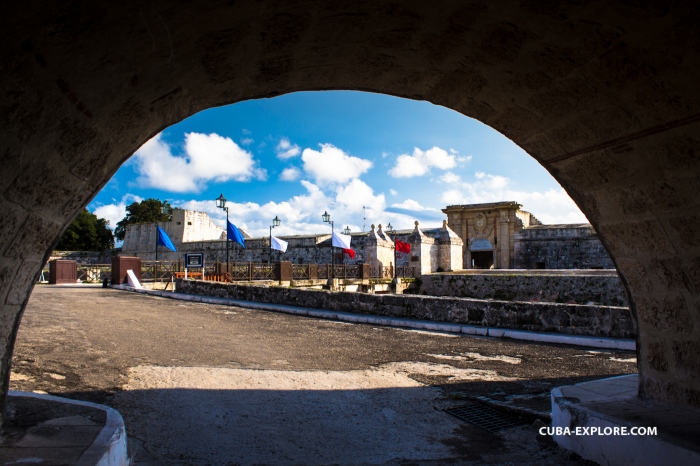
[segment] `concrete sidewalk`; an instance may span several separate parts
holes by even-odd
[[[620,339],[528,331],[476,326],[443,322],[370,315],[365,314],[309,308],[277,304],[263,303],[199,295],[195,295],[159,290],[138,289],[125,285],[109,285],[113,288],[167,298],[202,303],[231,306],[284,313],[339,321],[425,330],[489,337],[502,338],[543,343],[554,343],[596,348],[616,350],[634,351],[636,347],[635,341],[630,339]]]
[[[125,466],[129,464],[127,449],[125,426],[121,416],[116,410],[103,405],[35,393],[10,391],[8,399],[7,413],[8,417],[2,429],[2,438],[0,442],[0,465],[19,464],[72,464],[78,466]]]
[[[601,465],[644,464],[663,464],[679,466],[700,464],[700,447],[696,441],[700,436],[700,410],[694,408],[651,400],[643,400],[637,397],[638,375],[634,374],[559,387],[552,391],[552,428],[561,430],[552,436],[559,445]]]

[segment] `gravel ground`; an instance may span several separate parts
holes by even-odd
[[[549,393],[554,386],[636,372],[635,354],[597,350],[344,323],[231,307],[184,302],[89,286],[37,286],[27,306],[16,344],[11,381],[11,389],[37,391],[103,403],[118,409],[125,418],[134,464],[573,464],[589,464],[539,435],[530,423],[491,434],[442,412],[444,408],[465,403],[465,399],[481,395],[508,405],[540,411],[548,410]]]

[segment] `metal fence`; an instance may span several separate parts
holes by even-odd
[[[77,280],[82,282],[99,283],[103,282],[106,279],[111,280],[112,268],[111,264],[93,264],[89,265],[77,265]],[[46,276],[48,276],[47,272]]]
[[[310,280],[334,278],[343,279],[361,279],[365,278],[380,279],[391,279],[395,276],[404,278],[415,277],[418,271],[418,267],[399,266],[401,267],[367,266],[360,264],[291,264],[291,280]],[[238,281],[266,281],[280,280],[281,263],[256,263],[250,262],[240,263],[236,262],[230,263],[227,272],[225,263],[215,262],[202,269],[189,269],[187,278],[202,278],[206,280],[231,282]],[[184,278],[185,272],[182,261],[141,261],[141,282],[161,282],[170,281],[176,278]],[[77,265],[77,281],[101,283],[106,279],[111,282],[112,264],[94,264],[90,265]],[[43,274],[48,280],[48,269]],[[364,271],[368,268],[368,277]]]

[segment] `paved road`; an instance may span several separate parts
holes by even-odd
[[[536,433],[532,426],[516,427],[492,434],[443,413],[442,408],[463,404],[465,396],[478,395],[540,410],[545,409],[552,386],[637,371],[634,354],[452,335],[344,323],[231,307],[190,303],[95,287],[65,287],[37,286],[33,292],[18,335],[11,382],[11,389],[34,390],[107,404],[119,410],[125,418],[135,464],[543,464],[587,464]]]

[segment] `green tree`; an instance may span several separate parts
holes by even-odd
[[[57,250],[76,251],[102,251],[106,249],[114,247],[114,237],[109,227],[109,222],[90,213],[87,209],[83,209],[74,220],[62,236],[56,247]]]
[[[171,220],[171,215],[162,213],[162,206],[168,206],[167,201],[163,202],[157,199],[150,198],[139,202],[135,202],[129,205],[126,209],[127,214],[124,219],[117,223],[115,230],[115,235],[118,240],[123,241],[127,226],[133,224],[159,222]]]

